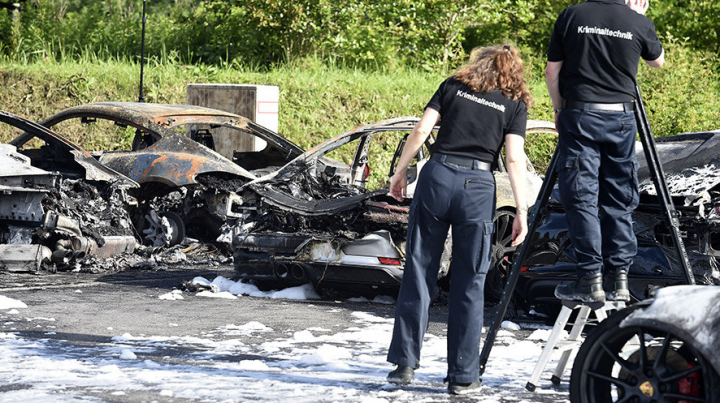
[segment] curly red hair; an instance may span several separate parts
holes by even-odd
[[[527,87],[524,76],[524,67],[518,51],[513,45],[499,45],[473,49],[470,55],[469,62],[455,72],[454,78],[463,83],[476,92],[486,93],[495,90],[501,91],[504,95],[513,100],[523,100],[529,109],[532,102],[532,96]]]

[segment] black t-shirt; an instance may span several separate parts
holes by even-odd
[[[432,152],[472,158],[491,163],[495,161],[501,149],[506,134],[517,134],[524,137],[528,115],[525,103],[519,100],[512,101],[498,91],[483,93],[473,91],[466,85],[451,77],[443,82],[426,106],[439,112],[441,117],[440,127]]]
[[[552,62],[563,61],[559,79],[560,95],[565,99],[575,101],[612,103],[630,101],[635,98],[634,78],[637,72],[640,57],[646,60],[654,60],[661,56],[662,49],[653,24],[649,19],[629,8],[623,0],[587,0],[586,2],[568,7],[559,16],[555,23],[548,51],[548,60]]]

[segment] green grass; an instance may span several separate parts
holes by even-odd
[[[161,62],[154,58],[145,63],[144,98],[146,102],[169,103],[185,103],[187,83],[233,83],[275,85],[280,88],[279,133],[306,149],[330,137],[363,124],[398,116],[421,116],[425,105],[445,76],[407,68],[374,72],[325,64],[314,58],[303,59],[266,70],[232,64],[220,66],[189,66],[174,62],[170,56],[164,56]],[[137,101],[139,94],[140,64],[133,60],[101,59],[90,54],[78,60],[61,62],[50,59],[29,63],[17,63],[0,58],[0,109],[38,121],[64,108],[89,102],[112,101]],[[720,81],[710,68],[697,61],[680,45],[671,43],[668,47],[667,66],[658,71],[641,65],[639,78],[655,136],[665,136],[681,132],[716,129],[720,126]],[[533,69],[528,78],[535,101],[529,118],[552,120],[551,105],[545,86],[541,63],[533,60]],[[539,171],[543,173],[554,148],[553,139],[540,138],[535,142],[529,142],[526,149]],[[62,133],[88,149],[119,148],[128,146],[123,139],[109,139],[105,136],[89,136],[78,133]],[[374,146],[379,153],[391,153],[395,147],[394,139],[385,144],[380,139]],[[16,136],[4,127],[0,127],[0,141],[5,142]]]

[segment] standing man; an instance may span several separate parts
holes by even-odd
[[[627,272],[637,251],[637,242],[633,231],[632,214],[639,202],[635,146],[636,136],[635,103],[635,77],[641,56],[651,67],[661,67],[664,62],[664,52],[651,21],[644,15],[649,6],[647,0],[588,0],[583,3],[567,7],[557,18],[550,41],[546,71],[546,83],[552,100],[559,137],[557,167],[561,202],[566,212],[571,240],[576,250],[578,279],[568,285],[559,285],[554,294],[561,299],[589,302],[603,302],[607,300],[629,300]]]

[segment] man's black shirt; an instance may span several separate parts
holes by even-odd
[[[634,78],[637,72],[639,59],[654,60],[661,56],[662,49],[653,24],[649,19],[629,8],[623,0],[587,0],[586,2],[568,7],[558,16],[551,38],[548,53],[548,60],[552,62],[563,61],[559,82],[560,95],[564,99],[575,101],[613,103],[634,100]]]
[[[440,113],[441,123],[437,139],[431,152],[439,152],[444,154],[460,156],[477,159],[486,162],[494,162],[504,142],[504,135],[509,134],[517,134],[524,137],[525,133],[528,113],[525,103],[519,100],[512,101],[497,90],[486,93],[474,92],[466,85],[451,77],[444,81],[430,100],[426,107],[436,110]]]

